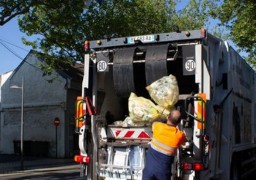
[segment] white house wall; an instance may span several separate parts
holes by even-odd
[[[42,76],[43,72],[38,67],[39,63],[41,63],[33,53],[29,53],[25,59],[8,80],[2,85],[2,110],[1,131],[0,153],[14,154],[14,146],[13,141],[20,140],[21,100],[21,89],[10,89],[10,86],[15,85],[21,86],[21,79],[24,78],[24,141],[41,141],[49,143],[49,156],[55,156],[56,144],[55,127],[53,123],[55,117],[60,118],[60,125],[57,132],[58,144],[58,157],[65,157],[65,134],[64,130],[65,124],[66,90],[68,81],[55,72],[50,76]],[[52,79],[53,83],[49,83]]]
[[[0,85],[2,88],[2,86],[10,76],[11,75],[13,71],[10,71],[1,75],[0,76]],[[0,89],[0,104],[1,102],[1,87]]]
[[[2,118],[2,114],[1,111],[2,113],[1,103],[2,105],[1,100],[1,95],[2,87],[3,85],[10,76],[11,75],[13,71],[10,71],[8,72],[1,75],[0,74],[0,143],[2,141],[1,132],[1,121],[2,123],[1,119],[4,119]]]

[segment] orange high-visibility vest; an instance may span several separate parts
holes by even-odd
[[[176,127],[168,125],[169,124],[159,122],[155,122],[152,127],[153,135],[153,137],[151,141],[151,147],[157,151],[167,155],[175,155],[177,150],[180,146],[186,140],[185,135],[182,131],[178,130]]]

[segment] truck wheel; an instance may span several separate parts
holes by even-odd
[[[234,154],[232,160],[232,162],[230,172],[230,180],[238,180],[240,179],[239,175],[240,165],[240,161],[238,160],[239,154]]]
[[[232,164],[231,175],[230,179],[233,180],[239,180],[238,176],[238,172],[237,167],[234,167],[236,166]]]

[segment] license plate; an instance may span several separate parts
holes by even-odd
[[[128,44],[134,44],[135,42],[135,40],[140,40],[142,42],[153,42],[154,40],[154,35],[146,35],[142,36],[136,36],[128,37]]]

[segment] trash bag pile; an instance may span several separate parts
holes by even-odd
[[[136,123],[148,125],[153,121],[158,119],[165,118],[170,112],[170,111],[174,106],[177,103],[179,95],[179,90],[177,81],[175,76],[171,75],[167,76],[165,76],[157,80],[148,86],[146,88],[149,93],[150,96],[154,102],[150,100],[143,97],[138,97],[133,91],[130,95],[128,104],[129,112],[129,116],[135,125]]]

